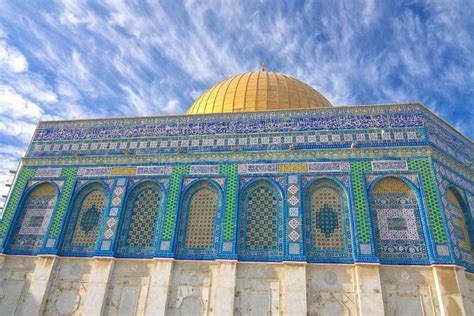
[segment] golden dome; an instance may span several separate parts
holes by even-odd
[[[234,112],[247,112],[271,110],[303,109],[332,107],[332,104],[322,95],[310,86],[292,77],[280,73],[261,71],[256,72],[249,72],[234,76],[222,81],[201,95],[188,110],[187,114],[221,113]]]

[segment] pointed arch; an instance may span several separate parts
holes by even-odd
[[[16,222],[11,240],[7,250],[13,251],[28,252],[32,253],[37,251],[41,248],[44,237],[46,233],[54,210],[56,205],[58,195],[58,191],[55,185],[50,182],[42,182],[37,184],[28,191],[25,196],[27,197],[20,210],[20,214]]]
[[[93,182],[83,187],[75,197],[68,224],[63,245],[63,251],[70,252],[93,252],[95,249],[101,221],[104,215],[104,212],[108,204],[109,194],[108,188],[100,182]]]
[[[381,178],[374,182],[370,191],[370,203],[375,229],[375,234],[377,251],[380,261],[398,259],[403,258],[404,262],[424,260],[428,259],[427,248],[420,215],[419,202],[416,194],[413,188],[406,182],[400,178],[393,176],[388,176]]]
[[[283,207],[281,190],[271,181],[260,179],[251,183],[243,190],[240,200],[240,211],[239,248],[239,256],[246,257],[264,257],[281,256],[283,253]]]
[[[196,181],[189,186],[187,190],[182,193],[181,214],[178,236],[178,255],[215,255],[217,250],[217,239],[219,228],[220,211],[222,202],[222,193],[219,187],[210,180],[206,179]]]
[[[158,225],[158,220],[163,211],[164,191],[160,185],[151,181],[145,181],[135,186],[128,195],[124,214],[122,222],[122,226],[117,253],[120,255],[133,254],[153,254]]]
[[[456,188],[452,186],[449,186],[446,191],[445,196],[447,202],[448,214],[452,215],[448,218],[452,226],[452,232],[456,246],[455,247],[460,251],[457,253],[455,252],[456,257],[465,259],[468,258],[472,258],[473,254],[473,225],[469,210],[467,209],[467,205],[460,191]]]
[[[349,205],[347,195],[344,189],[340,184],[333,180],[328,178],[321,178],[311,183],[307,188],[305,194],[304,205],[306,233],[306,249],[308,257],[315,259],[320,258],[333,258],[350,257],[352,250],[351,233],[349,211]]]

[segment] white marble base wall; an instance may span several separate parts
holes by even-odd
[[[9,256],[0,255],[0,315],[217,315],[474,315],[474,275],[452,266],[421,267],[417,266],[344,265],[293,263],[257,263],[226,261],[177,261],[165,259],[121,260],[116,259]]]

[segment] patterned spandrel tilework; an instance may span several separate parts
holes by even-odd
[[[233,241],[235,238],[235,229],[237,201],[236,197],[237,189],[237,165],[222,165],[220,168],[220,173],[227,175],[227,184],[225,198],[225,215],[224,222],[223,241]]]
[[[264,181],[258,181],[246,189],[242,197],[241,205],[243,208],[241,211],[242,217],[240,237],[240,254],[246,254],[255,255],[262,251],[267,255],[274,253],[281,253],[281,214],[283,214],[281,197],[274,186]]]
[[[163,193],[159,186],[153,183],[145,183],[136,187],[129,197],[126,207],[119,247],[119,252],[126,252],[132,250],[127,248],[152,248],[154,244],[154,239],[158,217],[163,208]],[[133,249],[134,252],[140,249]],[[114,219],[109,217],[109,220]],[[146,250],[142,249],[142,252]]]
[[[43,239],[48,227],[57,199],[57,192],[53,185],[49,183],[44,183],[35,188],[28,197],[21,211],[21,217],[16,226],[12,241],[9,248],[11,249],[27,251],[36,251],[41,247]]]
[[[172,173],[170,185],[170,189],[168,193],[168,197],[165,217],[163,227],[163,234],[162,239],[166,240],[170,240],[172,238],[174,230],[176,215],[178,201],[180,194],[180,184],[182,175],[185,175],[189,173],[189,166],[175,166],[172,171]]]
[[[428,208],[428,212],[430,223],[429,225],[433,232],[435,242],[440,244],[447,243],[447,236],[443,221],[443,217],[441,211],[439,203],[438,196],[435,185],[435,180],[431,168],[430,161],[425,159],[421,159],[419,160],[412,160],[408,161],[409,169],[412,170],[416,170],[420,171],[421,177],[421,181],[424,193]]]
[[[58,235],[63,223],[63,216],[67,208],[72,195],[76,173],[78,169],[72,168],[64,168],[62,171],[61,176],[66,178],[65,184],[63,186],[57,208],[54,217],[49,233],[48,238],[56,238]]]
[[[400,179],[393,177],[386,177],[377,183],[371,191],[371,206],[374,213],[374,218],[379,258],[384,259],[422,260],[427,259],[427,252],[423,234],[417,198],[412,189]]]
[[[357,162],[351,162],[352,178],[352,185],[356,217],[356,224],[359,242],[364,243],[369,243],[371,239],[370,234],[368,219],[368,208],[367,201],[365,193],[365,188],[362,176],[363,172],[371,170],[371,163],[366,161],[359,161]]]
[[[181,232],[185,234],[185,240],[184,244],[186,248],[210,248],[213,246],[214,236],[214,228],[215,218],[218,200],[217,192],[205,187],[199,189],[190,196],[189,195],[190,200],[185,202],[188,208],[187,213],[186,230]]]
[[[7,205],[4,211],[3,216],[0,222],[0,237],[4,237],[6,234],[11,221],[13,217],[15,211],[18,207],[24,188],[29,178],[35,176],[35,169],[22,168],[19,172],[14,188],[13,188]]]

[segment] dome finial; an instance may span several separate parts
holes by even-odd
[[[262,60],[260,63],[260,71],[265,72],[266,70],[266,66],[264,62]]]

